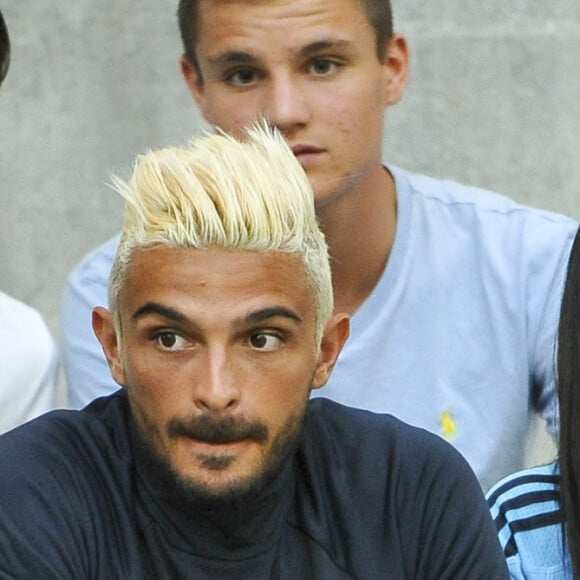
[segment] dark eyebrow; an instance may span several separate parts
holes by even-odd
[[[241,51],[228,51],[217,55],[208,57],[208,61],[213,65],[219,65],[223,66],[229,64],[255,64],[259,61],[257,58],[249,53]]]
[[[135,311],[132,316],[132,320],[136,321],[140,318],[152,314],[160,315],[169,320],[182,323],[190,322],[187,317],[175,309],[155,302],[148,302]],[[251,313],[244,319],[248,323],[258,323],[276,317],[284,317],[295,321],[301,324],[302,320],[294,311],[284,307],[269,307]]]
[[[284,307],[269,307],[271,308],[266,308],[253,312],[246,317],[246,322],[251,323],[258,323],[276,317],[285,317],[301,324],[302,320],[301,317],[297,315],[294,311]]]
[[[341,48],[346,46],[350,44],[347,40],[337,39],[335,40],[323,40],[314,42],[307,45],[301,48],[299,52],[300,56],[304,58],[314,55],[322,51],[330,49]]]
[[[157,314],[163,316],[163,317],[176,322],[188,322],[188,318],[178,311],[174,309],[155,302],[148,302],[134,312],[131,318],[135,321],[142,317],[152,314]]]
[[[243,64],[254,65],[259,64],[259,59],[250,53],[243,51],[228,51],[214,56],[209,56],[208,61],[213,65]],[[301,58],[306,58],[325,50],[345,47],[350,44],[347,40],[339,39],[334,39],[330,40],[322,40],[313,42],[301,48],[298,53]]]

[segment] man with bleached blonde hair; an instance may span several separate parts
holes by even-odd
[[[250,579],[505,578],[505,565],[478,482],[464,460],[445,441],[389,417],[351,409],[321,398],[309,402],[310,392],[326,384],[349,330],[348,316],[334,313],[327,247],[316,221],[309,182],[282,137],[258,126],[241,141],[221,134],[195,140],[188,148],[158,150],[139,157],[129,184],[117,184],[127,201],[122,239],[115,261],[110,287],[112,312],[98,306],[93,312],[93,325],[120,390],[80,411],[55,412],[0,438],[0,462],[11,467],[0,477],[0,577],[58,579]]]
[[[246,144],[226,135],[207,136],[203,148],[190,149],[170,148],[140,156],[137,160],[133,177],[127,186],[115,178],[116,187],[126,199],[125,226],[111,275],[109,290],[109,302],[114,313],[118,312],[118,296],[132,252],[137,247],[154,243],[203,249],[214,247],[232,250],[242,249],[259,252],[277,251],[302,256],[307,278],[316,299],[317,337],[320,338],[333,310],[333,294],[327,247],[316,220],[311,187],[296,158],[288,156],[288,149],[279,133],[269,134],[265,123],[261,131],[259,124],[248,132],[253,138],[251,150]],[[167,210],[169,205],[172,209],[168,221]]]

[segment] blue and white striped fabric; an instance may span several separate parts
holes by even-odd
[[[557,580],[573,579],[571,559],[568,553],[564,550],[562,520],[562,514],[560,510],[559,473],[558,464],[552,464],[525,470],[509,476],[494,486],[487,495],[488,503],[508,565],[512,579]]]

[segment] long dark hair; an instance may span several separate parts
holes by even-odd
[[[580,396],[580,230],[576,235],[570,256],[565,287],[561,309],[558,337],[558,354],[557,358],[558,378],[558,392],[560,415],[559,457],[561,478],[561,505],[565,520],[566,544],[572,559],[575,577],[580,578]]]

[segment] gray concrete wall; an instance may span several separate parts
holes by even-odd
[[[125,176],[135,155],[146,148],[181,143],[201,127],[200,118],[181,78],[178,62],[180,51],[175,14],[177,1],[136,2],[131,0],[0,0],[13,40],[12,67],[0,95],[0,288],[40,309],[58,339],[61,294],[67,274],[86,252],[113,234],[120,225],[120,202],[106,185],[111,170]],[[385,159],[410,169],[495,189],[520,201],[580,217],[580,3],[576,0],[487,0],[394,0],[396,28],[408,36],[412,52],[412,72],[406,99],[389,112],[386,129]]]

